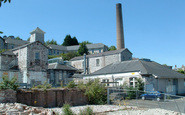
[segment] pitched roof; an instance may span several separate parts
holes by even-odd
[[[111,51],[108,51],[100,53],[95,54],[87,55],[87,58],[97,57],[109,55],[117,54],[127,50],[128,51],[131,53],[127,48],[125,48],[123,49]],[[79,56],[79,57],[72,58],[70,61],[80,60],[84,58],[83,56]]]
[[[30,34],[35,33],[44,33],[45,35],[45,32],[38,27],[31,32],[30,33]]]
[[[90,49],[99,49],[104,47],[105,45],[101,43],[98,43],[94,44],[86,44],[87,48]],[[71,51],[69,50],[74,51],[75,51],[79,49],[80,45],[76,45],[72,46],[67,46],[67,50]]]
[[[159,78],[185,78],[185,75],[184,75],[173,70],[160,64],[153,61],[136,60],[129,60],[131,61],[126,61],[114,63],[107,66],[89,75],[97,75],[108,74],[121,73],[134,72],[138,71],[136,72],[141,72],[142,75],[148,75],[152,74],[158,77]]]
[[[67,50],[66,46],[56,45],[51,44],[47,46],[50,47],[48,48],[59,50]]]
[[[48,47],[44,45],[44,44],[39,41],[34,41],[36,42],[33,42],[20,46],[13,49],[12,50],[12,51],[20,49],[28,46],[29,45],[33,44],[37,42],[41,44],[47,48],[48,48]]]
[[[0,55],[12,55],[10,56],[16,55],[11,51],[13,50],[8,50],[10,51],[7,51],[0,53]]]
[[[18,45],[19,46],[24,45],[30,42],[22,40],[13,39],[9,37],[8,36],[5,40],[4,38],[5,42],[5,43]]]
[[[77,69],[71,66],[61,64],[57,63],[53,63],[48,65],[48,69],[61,70],[75,71],[77,71]]]

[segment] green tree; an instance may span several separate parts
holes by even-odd
[[[70,53],[62,54],[63,61],[64,60],[68,60],[68,61],[73,58],[79,56],[81,56],[76,52],[68,52]]]
[[[79,45],[78,41],[76,37],[73,37],[72,40],[72,45]]]
[[[10,4],[11,0],[0,0],[0,8],[2,4],[2,2],[6,3],[8,1]]]
[[[116,47],[115,46],[111,46],[107,49],[110,51],[116,50]]]
[[[1,32],[0,30],[0,34],[3,34],[2,30]]]
[[[56,42],[53,38],[51,41],[49,40],[44,43],[47,45],[51,45],[49,44],[58,45],[57,42],[57,40]]]
[[[81,44],[79,45],[84,44],[91,44],[93,43],[88,41],[84,41],[78,44]]]
[[[184,71],[181,69],[177,71],[180,73],[185,74],[185,71]]]
[[[1,48],[0,53],[2,53],[6,51],[8,50],[6,49],[2,49]]]
[[[64,46],[68,46],[79,45],[77,38],[75,37],[72,38],[71,35],[66,35],[66,36],[62,45]]]
[[[66,35],[66,36],[62,45],[65,46],[71,46],[72,42],[72,40],[71,35]]]
[[[22,40],[19,36],[14,39],[18,40]]]
[[[88,54],[88,49],[86,45],[87,44],[82,43],[79,48],[78,51],[79,55],[83,55],[84,53],[87,54]]]
[[[30,41],[30,37],[26,40],[29,41]]]

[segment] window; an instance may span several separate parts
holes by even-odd
[[[59,55],[59,50],[57,50],[57,55]]]
[[[105,84],[107,85],[105,86],[109,86],[109,79],[104,79],[101,81]]]
[[[51,53],[51,49],[49,49],[49,55],[53,55]]]
[[[135,77],[131,77],[130,79],[129,77],[129,82],[130,86],[135,88],[137,85],[137,81]]]
[[[92,54],[94,54],[94,49],[92,49]]]
[[[40,54],[41,53],[37,52],[35,54],[35,60],[40,60]]]
[[[53,50],[54,55],[55,54],[55,50]]]
[[[100,66],[100,60],[98,59],[96,59],[96,66]]]

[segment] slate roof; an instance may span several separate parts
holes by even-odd
[[[93,75],[111,74],[119,73],[136,72],[136,71],[138,72],[140,71],[142,75],[148,75],[152,74],[158,77],[159,78],[185,78],[185,75],[177,72],[171,69],[160,64],[153,61],[136,60],[128,60],[130,61],[126,61],[114,63],[107,66],[91,74],[90,75],[90,76]],[[88,74],[87,76],[89,76]]]
[[[16,55],[11,51],[13,50],[8,50],[10,51],[7,51],[0,53],[0,55],[12,55],[10,56]]]
[[[98,44],[86,44],[87,48],[90,49],[99,49],[104,47],[105,45],[101,43],[96,43]],[[67,50],[71,51],[75,51],[79,49],[80,45],[76,45],[74,46],[67,46]]]
[[[48,69],[61,70],[75,71],[77,71],[77,69],[71,66],[59,64],[60,63],[53,63],[48,65]]]
[[[30,45],[37,42],[40,43],[47,48],[48,48],[48,47],[44,45],[44,44],[39,41],[34,41],[36,42],[33,42],[20,46],[13,49],[12,50],[12,51],[26,47],[29,45]]]
[[[45,35],[45,32],[38,27],[31,32],[30,33],[30,34],[38,32],[39,33],[44,33]]]
[[[14,39],[7,37],[5,40],[4,38],[5,42],[5,43],[18,45],[19,46],[24,45],[30,43],[27,41]]]
[[[97,57],[109,55],[118,54],[122,52],[127,50],[128,51],[131,53],[127,48],[125,48],[123,49],[111,51],[108,51],[100,53],[88,55],[86,57],[88,58]],[[80,60],[84,58],[84,56],[78,56],[80,57],[75,57],[70,60],[71,61]]]
[[[66,46],[57,45],[53,45],[51,44],[47,46],[51,49],[62,50],[67,50]]]

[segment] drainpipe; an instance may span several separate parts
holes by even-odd
[[[86,54],[84,52],[84,74],[86,74]]]

